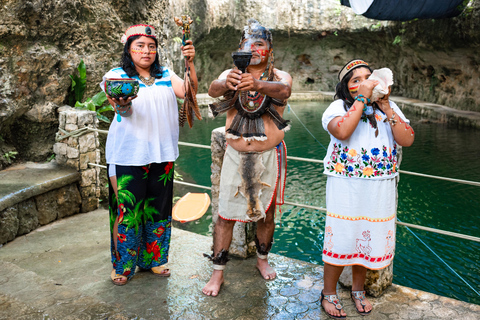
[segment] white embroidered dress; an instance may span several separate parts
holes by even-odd
[[[117,122],[117,114],[110,125],[106,145],[106,163],[127,166],[142,166],[153,163],[172,162],[178,158],[178,141],[179,135],[178,112],[176,97],[172,88],[171,77],[174,73],[170,69],[163,67],[162,79],[156,79],[153,85],[147,86],[136,77],[140,84],[140,88],[136,98],[132,102],[133,114],[129,117],[121,117],[121,121]],[[105,92],[105,78],[129,78],[122,68],[115,68],[105,74],[100,86]]]
[[[389,122],[384,122],[387,116],[377,109],[375,116],[378,128],[378,136],[375,138],[375,131],[367,119],[361,119],[352,135],[347,140],[339,140],[330,134],[331,139],[324,162],[324,173],[328,176],[326,189],[327,201],[327,213],[324,238],[323,261],[332,265],[344,266],[351,265],[361,265],[369,269],[381,269],[387,267],[394,258],[395,241],[396,186],[394,178],[398,175],[397,160],[397,148]],[[322,125],[327,132],[328,125],[331,120],[346,113],[342,100],[336,100],[325,111],[322,118]],[[390,100],[390,105],[395,113],[408,123],[403,114],[395,103]]]

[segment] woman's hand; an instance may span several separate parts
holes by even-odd
[[[391,93],[391,86],[389,86],[389,90],[388,94],[384,95],[381,99],[377,100],[377,103],[380,109],[385,113],[387,113],[388,110],[391,109],[389,101],[389,97]]]
[[[195,48],[194,48],[192,40],[187,40],[185,46],[181,46],[180,48],[181,48],[183,54],[187,60],[188,62],[192,62],[195,56]]]
[[[376,80],[367,80],[369,79],[362,81],[359,86],[358,93],[359,96],[360,94],[367,98],[370,98],[372,94],[373,88],[379,84],[380,83]]]
[[[125,106],[129,104],[130,104],[133,99],[137,98],[137,95],[130,97],[126,98],[128,99],[123,99],[123,97],[117,99],[107,95],[107,99],[108,99],[111,105],[115,107],[115,105]]]

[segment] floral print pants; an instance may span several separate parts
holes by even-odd
[[[171,235],[171,227],[174,167],[174,162],[166,162],[162,163],[155,163],[144,166],[123,166],[115,165],[117,184],[118,200],[110,183],[109,188],[109,207],[111,242],[111,257],[116,273],[131,278],[135,273],[136,266],[147,269],[165,264],[168,260],[168,254]],[[114,235],[115,222],[118,218],[116,249]]]

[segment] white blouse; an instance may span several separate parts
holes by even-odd
[[[375,138],[375,130],[366,118],[362,118],[351,136],[345,140],[339,140],[330,134],[330,142],[327,153],[324,159],[324,173],[331,176],[350,178],[383,179],[392,178],[398,175],[397,158],[397,144],[394,139],[389,121],[385,121],[387,117],[382,111],[376,110],[375,117],[377,121],[378,134]],[[334,100],[324,113],[322,117],[322,123],[323,127],[327,132],[329,122],[336,117],[343,116],[346,112],[344,108],[344,104],[342,100]],[[394,102],[389,101],[391,107],[396,114],[409,124],[410,122],[403,114]]]
[[[163,66],[163,74],[161,79],[156,79],[154,85],[146,86],[136,75],[136,79],[141,83],[137,97],[132,102],[133,114],[129,117],[121,117],[121,121],[117,122],[117,114],[110,125],[106,145],[106,163],[111,164],[137,166],[141,166],[153,163],[169,162],[177,160],[178,154],[178,141],[179,135],[178,110],[176,98],[171,81],[171,76],[174,72]],[[110,78],[129,78],[122,68],[115,68],[106,73],[100,86],[105,92],[105,79]]]

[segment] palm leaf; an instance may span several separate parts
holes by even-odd
[[[146,220],[148,219],[153,222],[154,222],[153,215],[159,213],[154,206],[150,205],[150,202],[154,200],[156,198],[150,198],[146,199],[144,207],[144,222],[148,221]]]

